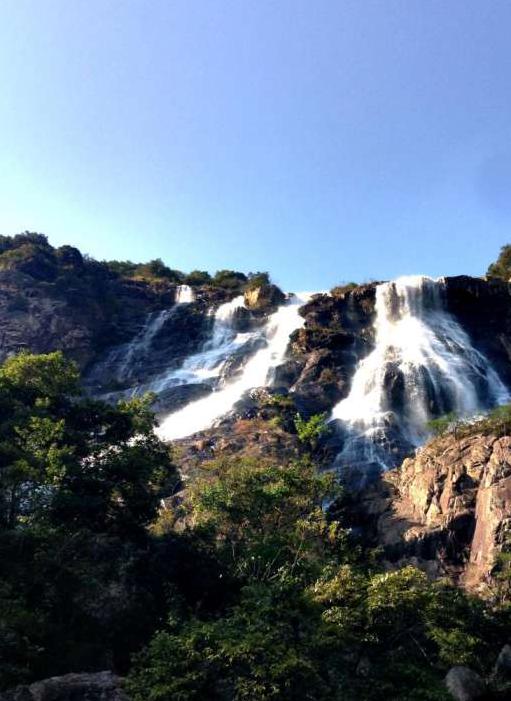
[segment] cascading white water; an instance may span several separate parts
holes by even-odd
[[[151,313],[147,316],[145,323],[142,328],[131,341],[114,348],[102,362],[98,363],[90,374],[89,379],[99,378],[107,375],[118,382],[123,383],[133,379],[137,374],[140,368],[147,358],[151,350],[153,341],[165,324],[175,313],[177,309],[194,301],[194,291],[187,285],[180,285],[176,287],[175,304],[171,308]],[[104,396],[116,396],[115,392]]]
[[[172,312],[172,308],[149,314],[149,315],[143,328],[128,345],[126,350],[122,357],[122,361],[118,364],[116,375],[119,380],[125,379],[131,375],[131,369],[134,363],[144,358],[150,349],[152,340],[161,329]],[[113,352],[119,354],[119,349]],[[111,362],[112,358],[108,360]]]
[[[186,304],[194,302],[195,297],[193,289],[188,285],[179,285],[176,289],[176,296],[175,300],[176,304]]]
[[[406,450],[423,442],[427,435],[427,423],[431,418],[450,412],[463,416],[473,415],[509,399],[508,391],[483,355],[473,348],[466,333],[451,315],[446,312],[443,303],[444,281],[420,276],[409,276],[378,285],[376,293],[375,348],[357,367],[349,395],[334,407],[331,419],[340,421],[344,436],[344,445],[336,460],[336,467],[342,472],[385,469],[397,463]]]
[[[230,301],[219,306],[214,314],[212,337],[206,342],[201,350],[185,359],[181,367],[172,369],[158,377],[148,385],[136,389],[138,394],[150,391],[160,394],[168,388],[186,384],[194,384],[215,378],[221,375],[226,360],[253,338],[255,334],[245,333],[247,334],[237,333],[233,325],[233,321],[238,310],[244,307],[244,299],[242,295]]]
[[[227,414],[248,390],[271,383],[274,369],[283,361],[287,348],[290,334],[305,322],[299,313],[299,308],[310,299],[311,293],[301,293],[291,297],[289,301],[270,316],[263,330],[262,337],[265,342],[265,346],[256,351],[247,361],[240,375],[235,379],[225,381],[224,385],[205,397],[189,404],[180,410],[167,416],[156,431],[162,440],[171,440],[184,437],[212,426],[216,420]],[[220,314],[228,313],[226,307]]]

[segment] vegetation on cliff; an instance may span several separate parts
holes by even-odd
[[[486,274],[488,278],[499,278],[508,281],[511,279],[511,245],[507,244],[502,247],[499,256],[496,261],[489,266]]]
[[[206,271],[195,270],[187,273],[169,267],[159,258],[143,263],[115,260],[99,262],[87,256],[83,256],[78,249],[67,245],[57,248],[52,247],[45,235],[27,231],[13,236],[0,236],[0,270],[15,270],[26,274],[38,280],[53,283],[58,281],[62,288],[66,281],[70,282],[69,273],[73,274],[73,282],[78,278],[85,276],[90,281],[107,277],[116,277],[150,283],[164,282],[174,284],[187,284],[193,286],[210,286],[228,289],[252,289],[258,286],[270,284],[269,274],[265,272],[249,273],[223,269],[211,275]]]

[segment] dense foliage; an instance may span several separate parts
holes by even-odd
[[[99,262],[81,254],[79,250],[71,246],[53,247],[44,234],[25,232],[14,236],[0,236],[0,270],[12,270],[24,273],[38,281],[51,285],[54,293],[76,290],[76,300],[90,298],[90,291],[100,286],[98,293],[104,296],[109,293],[109,281],[116,278],[136,280],[152,284],[156,283],[185,284],[193,286],[211,286],[240,292],[251,287],[269,283],[269,273],[251,273],[247,275],[238,271],[222,269],[211,275],[206,271],[195,270],[187,273],[169,267],[159,258],[143,263],[115,260]]]
[[[298,438],[301,443],[313,450],[317,447],[318,442],[321,437],[329,431],[329,427],[327,421],[327,417],[326,413],[315,414],[307,419],[297,413],[295,417],[294,423]]]
[[[441,679],[453,664],[465,664],[486,672],[506,638],[510,620],[507,605],[497,610],[443,583],[431,584],[423,573],[412,567],[390,572],[379,571],[376,555],[362,551],[339,521],[325,511],[324,505],[340,496],[332,476],[318,475],[309,462],[299,461],[286,466],[247,460],[213,462],[188,496],[189,527],[214,550],[231,575],[232,602],[214,614],[170,615],[168,624],[157,633],[147,647],[136,656],[128,687],[134,701],[209,700],[363,700],[390,698],[396,701],[448,699]]]
[[[152,416],[145,401],[124,402],[116,408],[80,397],[77,371],[59,352],[44,356],[22,355],[9,359],[0,370],[0,686],[5,687],[22,681],[69,671],[114,667],[125,670],[131,653],[146,641],[166,613],[172,591],[185,600],[205,606],[218,588],[218,567],[207,552],[197,560],[197,549],[186,536],[178,538],[172,534],[157,538],[151,536],[146,527],[155,520],[161,493],[171,493],[178,479],[166,447],[154,436]],[[187,573],[193,568],[192,582]]]

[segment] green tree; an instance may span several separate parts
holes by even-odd
[[[294,422],[299,440],[311,450],[315,450],[319,440],[329,429],[326,419],[327,415],[325,413],[313,414],[308,420],[297,413]]]
[[[175,577],[150,554],[162,546],[152,540],[146,528],[156,515],[162,488],[175,482],[177,477],[167,449],[153,434],[154,419],[144,399],[113,407],[81,397],[77,369],[58,352],[43,356],[24,354],[8,359],[0,369],[0,637],[0,687],[54,673],[107,666],[119,657],[124,659],[152,633],[164,606],[168,607],[168,576]]]
[[[502,246],[499,256],[496,261],[489,266],[486,274],[488,278],[499,278],[508,281],[511,277],[511,246],[510,244]]]
[[[194,270],[187,274],[184,279],[184,283],[193,286],[198,286],[207,285],[211,283],[211,278],[210,274],[206,271]]]
[[[330,522],[322,507],[325,501],[335,497],[338,489],[333,474],[319,475],[308,461],[297,461],[287,465],[277,465],[271,462],[246,458],[238,460],[220,460],[211,465],[206,476],[192,485],[190,497],[196,526],[212,533],[223,558],[237,575],[257,580],[267,581],[279,576],[283,568],[295,572],[317,568],[330,547],[337,547],[342,534],[336,522]]]
[[[262,286],[269,285],[271,281],[270,276],[268,272],[258,272],[254,273],[248,273],[248,280],[245,286],[246,290],[254,289]]]
[[[212,284],[218,287],[229,289],[240,289],[247,281],[247,276],[243,273],[231,270],[218,270],[215,274],[212,280]]]

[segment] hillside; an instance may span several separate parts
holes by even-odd
[[[182,273],[161,263],[95,262],[71,247],[53,248],[42,235],[27,233],[0,241],[0,487],[0,689],[0,701],[168,701],[315,700],[504,699],[509,697],[510,564],[511,454],[511,309],[509,284],[501,277],[401,278],[391,282],[341,285],[326,293],[283,293],[265,273],[245,274],[232,271]]]

